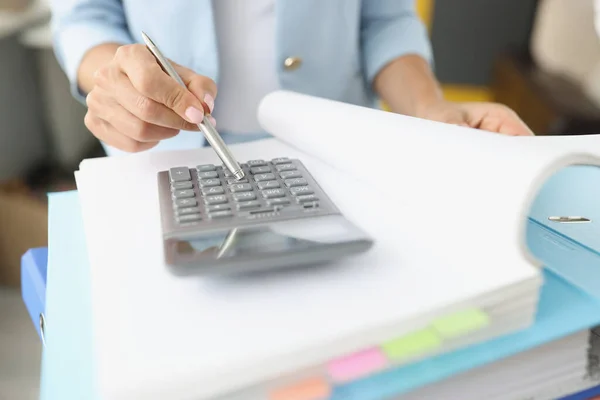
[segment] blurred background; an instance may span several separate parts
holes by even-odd
[[[74,189],[73,172],[83,158],[103,155],[101,147],[84,125],[85,108],[71,97],[68,84],[54,57],[49,23],[50,15],[47,0],[0,0],[0,399],[25,400],[38,398],[41,346],[20,298],[20,256],[30,248],[47,245],[47,215],[45,199],[47,192]],[[446,98],[458,101],[497,101],[512,107],[538,135],[581,134],[600,132],[600,41],[595,26],[594,0],[454,0],[450,1],[416,0],[419,14],[428,27],[434,50],[436,74],[443,84]]]

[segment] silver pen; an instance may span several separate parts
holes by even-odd
[[[206,139],[217,154],[223,163],[236,179],[241,180],[244,176],[244,172],[223,140],[213,125],[208,119],[208,115],[205,113],[203,121],[197,125],[204,135]],[[184,87],[187,87],[179,75],[168,60],[160,51],[151,39],[147,35],[146,33],[142,32],[142,36],[148,48],[166,73]]]

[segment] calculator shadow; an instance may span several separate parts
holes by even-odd
[[[325,262],[321,261],[313,263],[297,265],[293,264],[271,269],[247,271],[243,271],[201,278],[203,287],[211,283],[219,285],[254,285],[255,283],[259,285],[264,285],[270,281],[275,281],[299,279],[313,279],[318,280],[331,274],[338,274],[341,269],[347,270],[349,267],[338,260],[333,260]]]

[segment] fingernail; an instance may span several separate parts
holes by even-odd
[[[187,118],[189,122],[197,124],[202,122],[204,117],[204,113],[200,110],[194,107],[188,107],[185,112],[186,118]]]
[[[211,123],[215,128],[216,126],[216,121],[214,117],[212,116],[208,116],[208,118]]]
[[[214,98],[208,93],[206,93],[204,97],[204,101],[208,106],[209,107],[211,114],[214,108]]]

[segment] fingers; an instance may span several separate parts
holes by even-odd
[[[189,122],[182,118],[176,113],[164,105],[156,101],[137,92],[128,78],[124,73],[119,72],[114,80],[114,84],[113,95],[117,102],[133,115],[143,121],[160,126],[179,130],[198,131],[197,125]]]
[[[122,134],[110,124],[106,121],[87,113],[84,119],[85,124],[88,129],[93,132],[96,137],[108,145],[127,152],[139,152],[151,149],[156,146],[159,142],[145,142],[137,141],[127,136]]]
[[[515,118],[507,118],[500,126],[498,132],[502,134],[517,136],[533,136],[534,134],[528,126],[521,120],[515,116]]]
[[[196,124],[201,122],[204,116],[203,103],[185,87],[180,85],[163,71],[148,49],[142,45],[133,45],[120,47],[115,57],[122,71],[129,79],[133,87],[143,96],[166,106],[182,118],[191,123]]]
[[[103,93],[102,89],[98,89],[88,94],[87,101],[88,109],[94,116],[107,122],[117,131],[121,134],[140,142],[156,142],[176,136],[180,129],[155,124],[139,118],[118,103],[115,99],[111,99],[108,94]],[[176,114],[172,114],[178,119],[181,120]]]
[[[481,122],[479,129],[485,130],[510,136],[530,136],[534,134],[523,124],[517,121],[507,120],[502,118],[494,117],[488,117]]]
[[[190,91],[192,93],[206,104],[211,114],[214,108],[215,99],[217,95],[217,87],[215,82],[209,78],[196,73],[192,70],[174,63],[174,67],[180,75],[182,79]]]
[[[493,103],[467,103],[462,106],[466,108],[470,125],[476,128],[502,134],[512,136],[530,136],[534,135],[527,125],[523,122],[513,110],[501,104]]]

